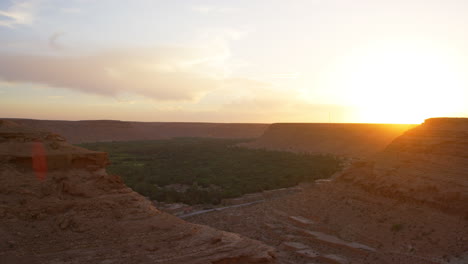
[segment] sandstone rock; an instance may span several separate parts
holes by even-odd
[[[377,124],[344,124],[296,123],[277,123],[270,126],[261,137],[252,142],[240,144],[243,146],[254,148],[260,148],[298,152],[303,152],[319,154],[330,154],[349,157],[356,157],[361,158],[371,156],[385,148],[391,141],[405,131],[415,126],[413,125]]]
[[[12,124],[8,122],[0,122],[0,138],[6,139],[0,143],[0,157],[4,158],[0,166],[0,234],[8,243],[0,246],[0,260],[19,262],[23,260],[34,259],[35,263],[272,263],[274,259],[273,249],[259,242],[231,233],[219,231],[206,226],[191,224],[171,215],[159,211],[146,199],[125,186],[119,177],[105,173],[105,167],[108,162],[106,153],[96,152],[72,146],[50,133]],[[41,143],[46,157],[47,166],[34,168],[34,151],[31,151],[37,143]],[[42,171],[46,176],[38,179],[36,169],[49,168]]]
[[[299,250],[308,249],[308,246],[298,242],[283,242],[282,245],[286,248],[292,250]]]
[[[349,262],[348,260],[341,256],[336,255],[332,254],[328,254],[328,255],[321,256],[320,259],[326,263],[335,264],[348,264]]]
[[[384,151],[370,159],[353,163],[351,168],[347,169],[331,181],[304,186],[304,191],[247,207],[226,210],[198,216],[188,219],[196,223],[210,224],[215,227],[253,237],[272,245],[278,245],[278,262],[283,263],[341,263],[468,263],[466,258],[468,231],[468,215],[463,213],[468,203],[462,199],[466,193],[467,167],[468,166],[466,140],[467,119],[429,119],[422,125],[407,132],[394,140]],[[283,245],[285,241],[300,243],[321,254],[315,258],[299,257],[296,251]],[[293,223],[289,217],[298,215],[315,220],[316,224],[303,227]]]
[[[315,251],[310,249],[302,249],[304,250],[300,250],[296,251],[296,253],[304,257],[311,258],[317,258],[319,255],[320,254]]]
[[[320,232],[316,231],[305,230],[301,230],[303,234],[303,235],[307,235],[312,237],[313,238],[318,240],[324,242],[341,247],[345,247],[351,249],[355,249],[364,251],[368,251],[372,252],[377,250],[369,246],[359,243],[355,242],[351,242],[345,241],[335,236]]]
[[[408,131],[396,139],[382,152],[369,161],[355,164],[339,176],[339,180],[351,182],[375,193],[404,200],[407,199],[433,205],[441,209],[468,216],[468,118],[432,118],[426,120],[423,124]]]
[[[304,226],[306,226],[314,224],[315,223],[311,220],[300,216],[289,216],[289,219],[293,221],[295,223]]]

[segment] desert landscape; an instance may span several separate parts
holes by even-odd
[[[295,152],[320,153],[326,153],[344,157],[357,159],[369,157],[379,152],[389,144],[398,136],[416,125],[410,124],[350,124],[328,123],[319,124],[315,123],[302,124],[292,123],[280,123],[273,124],[255,141],[243,144],[244,147],[255,148],[290,151]]]
[[[468,1],[454,0],[351,0],[238,1],[220,0],[159,1],[155,0],[1,0],[0,5],[0,264],[437,264],[468,264]]]
[[[106,174],[106,167],[110,164],[107,153],[92,151],[71,145],[60,135],[18,124],[10,120],[2,120],[0,124],[1,148],[1,187],[2,203],[0,209],[3,242],[1,246],[0,259],[5,263],[280,263],[466,263],[468,259],[468,187],[467,168],[468,118],[433,118],[408,130],[371,158],[347,159],[348,165],[328,179],[300,183],[293,191],[271,191],[239,197],[234,205],[214,206],[209,210],[198,207],[177,217],[156,208],[157,204],[126,187],[119,176]]]
[[[239,235],[221,231],[202,225],[191,224],[154,208],[150,201],[139,195],[124,185],[118,176],[108,175],[104,170],[108,162],[107,153],[93,152],[70,145],[62,138],[55,134],[21,126],[10,121],[1,121],[0,126],[1,187],[0,194],[2,198],[0,213],[1,238],[0,259],[1,263],[194,263],[272,263],[274,252],[273,248]],[[46,154],[47,165],[33,166],[40,157],[31,151],[39,141]]]
[[[221,138],[256,138],[260,136],[268,126],[267,124],[243,124],[211,123],[164,122],[132,122],[113,120],[64,121],[50,120],[16,119],[9,119],[12,121],[30,127],[42,130],[53,131],[67,138],[67,141],[73,144],[88,142],[129,141],[140,140],[152,140],[182,137],[198,137]]]
[[[275,247],[279,250],[278,259],[279,263],[468,263],[468,172],[466,151],[468,141],[467,132],[468,118],[435,118],[426,120],[423,124],[407,131],[396,139],[377,155],[365,161],[357,161],[347,168],[333,176],[331,180],[301,186],[302,191],[296,194],[269,200],[263,203],[244,208],[237,208],[188,218],[193,222],[211,225],[222,230],[240,233]]]

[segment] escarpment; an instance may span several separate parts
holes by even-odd
[[[426,120],[423,124],[408,131],[393,141],[385,150],[370,161],[357,163],[337,177],[339,180],[351,182],[373,192],[402,199],[412,200],[422,202],[451,212],[465,214],[468,218],[468,118],[432,118]]]
[[[415,125],[397,124],[345,124],[335,123],[331,124],[311,123],[277,123],[270,126],[260,138],[250,143],[243,144],[243,146],[255,148],[260,148],[298,152],[304,152],[320,154],[330,154],[342,156],[362,158],[371,156],[377,153],[383,149],[395,138]]]
[[[177,137],[198,137],[221,138],[255,138],[261,136],[269,124],[225,123],[206,123],[184,122],[141,122],[110,120],[94,120],[72,121],[45,120],[23,119],[9,119],[16,123],[37,129],[52,131],[61,135],[66,138],[68,142],[75,143],[91,142],[112,141],[151,140],[165,139]]]
[[[16,165],[16,167],[23,169],[32,169],[33,157],[41,152],[47,164],[48,169],[53,170],[66,170],[75,168],[78,169],[94,170],[103,169],[108,163],[107,153],[91,151],[68,144],[62,136],[56,134],[19,125],[10,121],[0,120],[0,145],[0,162],[8,162]]]
[[[274,259],[273,249],[257,241],[245,238],[235,234],[216,230],[207,226],[191,224],[173,216],[159,211],[152,206],[151,202],[125,186],[119,177],[106,174],[105,167],[108,162],[107,153],[95,152],[69,145],[58,135],[21,126],[9,121],[1,121],[0,126],[0,238],[0,263],[272,263]]]
[[[356,161],[333,177],[300,186],[301,191],[249,206],[222,210],[211,213],[191,216],[187,219],[196,223],[209,224],[217,228],[242,234],[277,247],[278,262],[303,264],[314,263],[392,263],[413,264],[468,263],[468,202],[467,198],[468,188],[468,118],[462,119],[431,119],[399,136],[377,154],[367,159]],[[335,136],[323,133],[333,129],[323,129],[321,139],[330,139],[324,144],[330,144]],[[295,135],[307,134],[301,130],[293,131]]]

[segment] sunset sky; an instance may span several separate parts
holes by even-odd
[[[421,123],[425,118],[443,116],[468,116],[468,0],[361,0],[245,1],[121,0],[44,0],[10,1],[0,0],[0,117],[72,120],[105,119],[152,121],[227,122],[346,122]]]

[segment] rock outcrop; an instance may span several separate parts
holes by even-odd
[[[373,263],[430,264],[468,263],[468,118],[435,118],[426,120],[423,124],[405,132],[372,158],[354,162],[351,166],[331,179],[317,181],[313,184],[302,184],[302,191],[243,207],[235,207],[210,213],[188,216],[187,220],[195,223],[206,224],[226,231],[239,233],[277,248],[277,262],[282,263]]]
[[[343,181],[349,181],[372,192],[401,199],[409,199],[429,204],[445,210],[463,214],[468,218],[468,118],[432,118],[426,120],[423,124],[408,131],[393,141],[385,150],[370,161],[356,163],[337,178]]]
[[[58,135],[21,126],[9,121],[0,121],[0,263],[271,263],[275,260],[272,248],[261,243],[235,234],[216,230],[206,226],[188,223],[176,217],[159,211],[152,206],[151,202],[124,185],[119,177],[107,174],[104,167],[108,162],[106,153],[95,152],[69,145]]]
[[[108,158],[107,153],[91,151],[68,144],[60,135],[20,125],[11,121],[4,120],[0,120],[0,162],[8,162],[14,164],[19,168],[30,168],[34,158],[39,159],[38,155],[42,154],[47,168],[52,170],[61,169],[85,169],[89,171],[102,170],[108,163]]]
[[[255,141],[243,144],[243,146],[255,148],[260,148],[298,152],[304,152],[322,154],[326,153],[341,156],[362,158],[372,156],[385,148],[391,141],[415,125],[393,124],[343,124],[335,123],[331,124],[311,123],[277,123],[270,126],[260,138]]]
[[[262,135],[268,126],[268,124],[251,124],[229,123],[195,123],[173,122],[138,122],[111,120],[66,121],[43,120],[23,119],[10,119],[10,120],[22,125],[42,130],[53,131],[65,137],[67,141],[74,144],[86,142],[115,141],[148,140],[166,139],[177,137],[201,137],[224,138],[256,138]]]

